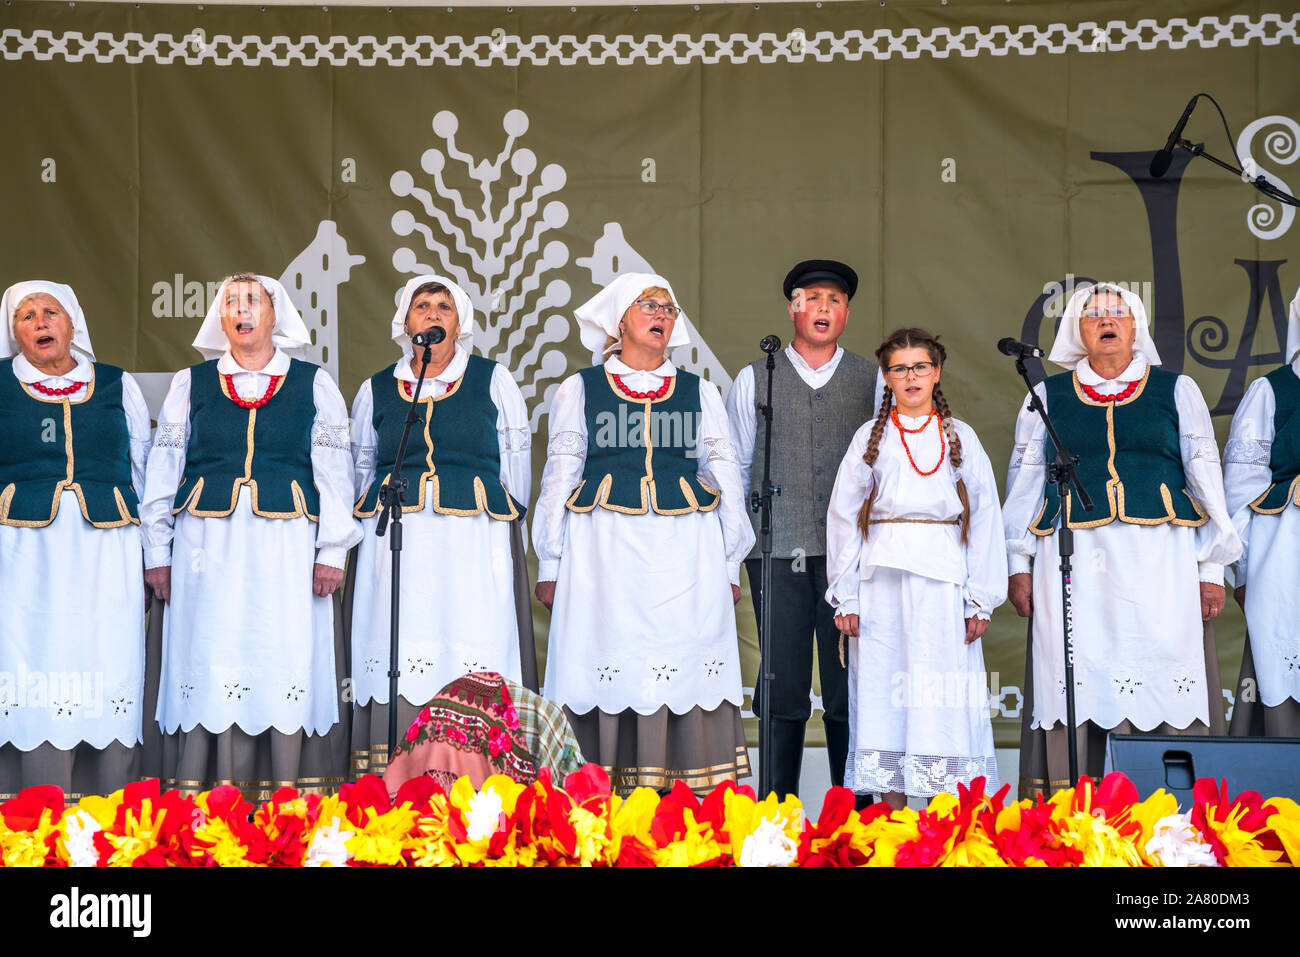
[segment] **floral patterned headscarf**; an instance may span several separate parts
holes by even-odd
[[[449,792],[458,777],[468,776],[477,790],[492,774],[501,774],[527,786],[537,780],[537,762],[527,746],[518,715],[504,678],[495,672],[469,672],[447,685],[425,706],[408,729],[383,777],[391,795],[407,780],[427,774]]]

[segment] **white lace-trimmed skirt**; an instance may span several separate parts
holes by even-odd
[[[333,599],[312,594],[317,526],[305,517],[272,520],[252,513],[248,486],[243,486],[233,515],[225,518],[200,518],[184,513],[177,516],[172,558],[171,599],[164,621],[162,674],[157,716],[165,735],[201,727],[216,734],[235,726],[254,737],[272,729],[289,735],[300,730],[322,736],[339,722],[339,676],[335,672]]]
[[[544,695],[583,716],[596,707],[610,716],[628,709],[647,716],[665,707],[680,716],[698,707],[711,712],[728,702],[738,707],[742,701],[739,656],[733,598],[727,572],[721,526],[717,512],[694,512],[681,515],[625,514],[597,508],[590,512],[568,514],[565,549],[558,573],[547,660]]]
[[[482,515],[470,516],[442,515],[428,508],[404,515],[399,637],[401,653],[399,695],[411,704],[422,705],[453,680],[467,672],[495,671],[515,682],[521,682],[519,627],[515,603],[515,571],[511,548],[511,524]],[[364,532],[358,554],[351,622],[352,664],[356,705],[388,702],[391,610],[391,553],[389,539],[375,536],[377,517],[362,520]]]
[[[1300,631],[1296,628],[1300,617],[1300,509],[1289,503],[1280,514],[1252,514],[1249,532],[1250,546],[1245,607],[1251,655],[1258,686],[1258,700],[1268,708],[1300,702]]]
[[[857,792],[898,792],[922,798],[956,790],[957,783],[969,784],[975,777],[986,777],[986,793],[995,792],[999,785],[981,641],[966,645],[962,587],[886,567],[875,567],[871,578],[859,584],[860,638],[848,640],[850,735],[845,785]]]
[[[145,647],[144,591],[139,526],[97,529],[84,520],[75,492],[64,491],[55,520],[44,528],[0,526],[0,745],[10,744],[27,753],[47,743],[64,752],[85,743],[98,750],[116,742],[129,749],[141,743]]]
[[[1221,688],[1207,686],[1207,672],[1194,527],[1169,525],[1146,526],[1115,521],[1103,526],[1075,531],[1071,576],[1074,635],[1074,674],[1077,724],[1089,721],[1108,729],[1129,721],[1139,731],[1150,731],[1163,724],[1182,730],[1195,722],[1211,724],[1211,706],[1221,709]],[[1058,535],[1038,538],[1033,579],[1033,661],[1034,669],[1033,728],[1049,728],[1065,722],[1064,657]]]

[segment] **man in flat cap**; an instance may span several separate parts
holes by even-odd
[[[831,259],[799,262],[785,277],[783,288],[793,329],[792,343],[774,357],[771,482],[783,490],[773,507],[772,598],[772,700],[769,712],[773,754],[763,756],[771,771],[772,788],[779,794],[797,794],[807,721],[811,715],[812,643],[816,637],[831,783],[843,785],[848,746],[847,673],[840,664],[833,608],[826,602],[826,514],[838,467],[857,429],[873,415],[884,386],[875,361],[842,349],[837,342],[844,330],[858,279],[851,267]],[[744,488],[761,492],[766,425],[756,408],[766,393],[766,359],[760,359],[740,371],[726,400],[731,430],[741,465]],[[746,561],[756,616],[761,621],[761,550],[757,542]],[[751,514],[757,537],[760,517]]]

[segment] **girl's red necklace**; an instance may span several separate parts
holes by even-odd
[[[928,476],[937,472],[945,458],[946,450],[942,428],[939,430],[940,454],[938,461],[934,467],[928,471],[921,470],[917,465],[907,444],[907,434],[918,434],[924,431],[937,414],[933,407],[920,428],[910,429],[903,426],[899,417],[897,409],[892,409],[890,413],[891,419],[898,430],[907,457],[913,469],[921,476]]]

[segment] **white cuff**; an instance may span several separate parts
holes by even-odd
[[[170,567],[172,563],[172,550],[170,545],[165,545],[161,546],[151,546],[145,550],[145,567],[149,569],[161,567]]]
[[[859,615],[859,604],[858,599],[854,598],[846,600],[837,607],[836,612],[836,616]]]
[[[344,569],[346,562],[347,549],[342,546],[329,546],[318,549],[316,563],[338,569]]]
[[[1023,574],[1032,574],[1032,559],[1028,556],[1011,553],[1007,553],[1008,575]]]
[[[739,587],[740,581],[740,562],[727,562],[727,569],[730,583]]]
[[[1222,586],[1224,581],[1224,567],[1222,564],[1207,562],[1201,562],[1199,565],[1199,580],[1203,583],[1207,583]]]
[[[539,583],[544,581],[553,582],[557,580],[560,563],[560,559],[539,559],[537,580]]]

